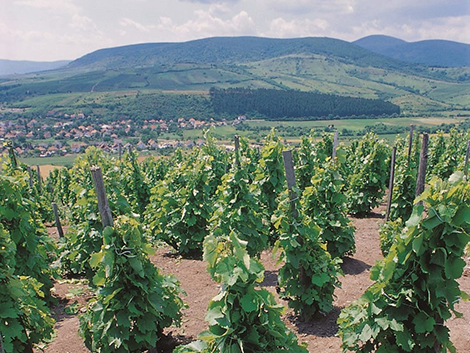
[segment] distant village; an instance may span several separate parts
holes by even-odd
[[[82,153],[88,146],[96,146],[107,152],[117,153],[120,148],[134,148],[141,151],[183,147],[191,148],[203,141],[186,141],[157,138],[164,133],[181,131],[181,129],[205,129],[229,124],[226,120],[218,121],[211,119],[207,121],[203,121],[192,118],[188,119],[180,118],[175,120],[145,120],[141,123],[137,123],[129,119],[103,123],[91,119],[83,114],[63,114],[58,120],[56,115],[51,123],[42,123],[35,119],[30,120],[22,118],[15,121],[0,121],[0,153],[4,147],[3,141],[12,141],[17,154],[21,156],[31,156],[48,157],[61,155]],[[235,125],[240,124],[247,117],[242,116],[229,123]]]

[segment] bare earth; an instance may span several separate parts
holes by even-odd
[[[341,309],[360,296],[372,282],[369,278],[369,268],[382,258],[379,246],[378,231],[379,225],[383,220],[380,214],[383,208],[380,208],[367,219],[353,219],[356,230],[356,254],[344,260],[342,267],[345,276],[341,278],[342,287],[336,290],[335,308],[329,315],[316,317],[310,322],[300,322],[288,309],[283,318],[288,327],[296,332],[300,341],[307,342],[309,352],[338,353],[342,351],[340,347],[341,341],[337,334],[336,320]],[[169,248],[160,248],[150,260],[165,273],[174,275],[180,280],[182,287],[187,294],[184,300],[190,307],[184,310],[182,327],[166,330],[167,339],[163,340],[158,348],[149,352],[169,353],[175,345],[189,342],[196,339],[196,335],[208,327],[204,319],[209,300],[218,293],[218,284],[214,282],[206,271],[206,265],[203,261],[179,259],[173,256]],[[56,321],[57,337],[44,349],[44,353],[76,353],[89,352],[78,335],[78,316],[65,314],[64,308],[76,302],[79,307],[83,307],[90,295],[81,283],[56,283],[55,292],[61,303],[53,310]],[[456,308],[464,314],[463,318],[452,318],[446,322],[451,331],[451,338],[459,353],[470,353],[470,302],[461,302]],[[261,258],[266,270],[263,286],[275,294],[277,268],[270,252],[266,251]],[[461,289],[470,294],[470,269],[468,265],[460,281]]]

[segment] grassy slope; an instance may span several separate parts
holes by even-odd
[[[22,101],[11,103],[11,107],[29,107],[33,110],[39,111],[64,108],[79,110],[85,107],[91,108],[91,104],[114,103],[131,98],[139,92],[146,93],[159,93],[166,91],[199,94],[214,86],[222,88],[233,87],[293,89],[369,98],[387,99],[399,105],[405,113],[418,113],[464,108],[470,96],[470,82],[459,83],[421,77],[369,67],[360,67],[322,56],[301,56],[283,57],[245,64],[238,66],[216,67],[208,65],[179,64],[163,69],[153,68],[80,74],[69,79],[62,85],[54,78],[31,78],[28,87],[39,95],[30,98],[26,96]],[[24,91],[24,87],[16,87],[11,92]],[[53,93],[65,90],[73,91],[70,93]]]

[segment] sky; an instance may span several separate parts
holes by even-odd
[[[466,0],[250,0],[0,0],[0,59],[41,61],[72,60],[102,48],[149,42],[179,42],[216,36],[256,36],[276,38],[328,37],[351,41],[373,34],[383,34],[409,41],[416,41],[428,39],[444,39],[470,44],[470,1]]]

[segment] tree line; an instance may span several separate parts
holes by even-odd
[[[312,92],[305,92],[290,90],[260,89],[233,88],[223,89],[211,88],[209,92],[214,112],[220,114],[242,115],[247,114],[261,114],[268,119],[287,120],[327,117],[335,116],[342,117],[360,115],[372,116],[400,114],[400,106],[378,99],[370,99],[349,97]]]

